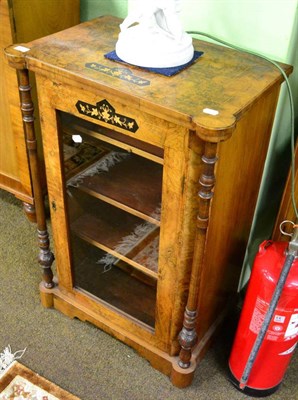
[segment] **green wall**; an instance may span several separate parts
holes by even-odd
[[[274,60],[292,64],[295,72],[291,75],[290,80],[295,106],[295,115],[298,116],[298,23],[297,0],[208,0],[192,1],[184,0],[181,18],[184,24],[185,30],[199,30],[213,35],[230,43],[266,56]],[[282,194],[284,184],[288,171],[290,160],[290,111],[287,91],[283,83],[274,125],[257,206],[253,223],[242,275],[239,287],[243,287],[249,278],[252,262],[260,244],[265,239],[270,238]],[[296,119],[296,129],[298,124]]]
[[[128,8],[128,4],[127,0],[81,0],[80,5],[81,3],[81,21],[84,21],[92,19],[101,15],[113,15],[119,17],[126,18]]]
[[[196,30],[213,35],[232,44],[257,52],[275,60],[291,64],[295,67],[290,79],[295,105],[295,115],[298,115],[298,15],[297,8],[298,0],[184,0],[182,4],[181,20],[185,30]],[[260,243],[270,237],[274,223],[290,161],[290,116],[288,96],[283,84],[275,121],[257,207],[253,224],[242,276],[240,283],[241,288],[249,277],[252,261]],[[138,1],[151,1],[149,0],[81,0],[81,20],[87,20],[103,14],[110,14],[124,18]]]

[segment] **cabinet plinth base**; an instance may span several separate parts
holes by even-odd
[[[131,333],[126,331],[107,320],[97,313],[95,313],[88,309],[77,300],[61,291],[57,285],[51,289],[46,288],[40,283],[40,293],[42,305],[47,308],[54,308],[71,318],[77,318],[83,321],[87,321],[123,342],[137,351],[139,355],[147,359],[153,367],[162,373],[170,377],[172,384],[179,388],[184,388],[190,385],[192,382],[197,365],[209,346],[211,337],[203,338],[194,349],[190,367],[186,369],[179,367],[178,362],[178,357],[172,356],[148,343],[143,340],[139,337]],[[213,328],[207,334],[215,333]]]

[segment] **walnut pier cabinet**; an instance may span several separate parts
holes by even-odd
[[[53,234],[57,277],[53,277],[51,266],[53,255],[50,249],[41,196],[37,205],[37,222],[43,280],[40,286],[42,303],[46,307],[54,307],[69,316],[89,321],[134,348],[156,368],[170,376],[174,385],[184,387],[190,384],[198,362],[203,356],[215,331],[219,326],[229,302],[234,299],[251,224],[280,88],[283,78],[275,67],[259,58],[206,42],[194,40],[195,49],[204,53],[195,63],[174,76],[168,77],[107,59],[104,55],[114,50],[119,30],[119,20],[113,17],[101,17],[49,36],[5,50],[9,63],[18,70],[22,112],[35,194],[39,192],[39,182],[28,70],[35,73],[36,78]],[[291,66],[283,65],[285,72],[290,75]]]

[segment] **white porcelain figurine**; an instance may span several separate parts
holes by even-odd
[[[137,9],[130,13],[120,26],[120,32],[118,40],[116,44],[116,53],[119,58],[128,63],[144,67],[161,68],[175,67],[188,63],[193,57],[194,51],[191,36],[184,32],[179,17],[181,0],[155,0],[145,1],[139,0]]]

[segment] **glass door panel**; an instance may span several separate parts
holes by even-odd
[[[115,308],[154,328],[159,245],[160,216],[161,212],[162,163],[161,150],[151,145],[146,148],[145,144],[141,144],[142,148],[140,153],[140,143],[129,138],[129,151],[127,151],[126,136],[113,132],[113,139],[111,144],[107,130],[81,120],[59,112],[59,121],[63,151],[63,158],[69,227],[71,243],[72,266],[74,286],[108,303]],[[114,141],[115,134],[120,141]]]

